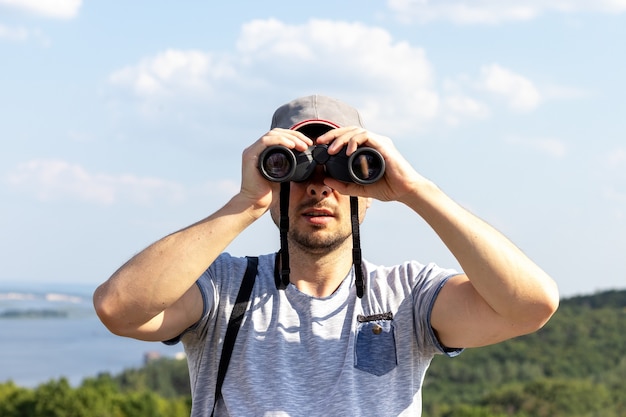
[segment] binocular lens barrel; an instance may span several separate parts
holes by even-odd
[[[292,152],[287,148],[278,146],[266,149],[261,156],[260,163],[260,169],[262,174],[269,180],[278,182],[285,181],[289,181],[295,170],[295,158]]]
[[[384,172],[384,161],[381,155],[373,149],[369,148],[360,148],[349,158],[349,165],[350,173],[353,178],[354,182],[362,184],[370,184],[375,182],[383,176]]]
[[[283,146],[275,145],[267,148],[260,154],[258,168],[265,178],[271,181],[278,182],[294,181],[298,182],[307,180],[317,165],[324,165],[326,169],[326,174],[335,179],[346,182],[352,182],[360,184],[371,184],[377,181],[384,175],[385,163],[381,154],[375,149],[367,147],[358,148],[349,158],[346,154],[345,148],[336,155],[328,155],[327,150],[327,145],[312,146],[303,152],[297,152]]]

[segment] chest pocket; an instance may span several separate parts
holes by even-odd
[[[389,372],[397,366],[397,361],[395,335],[393,320],[393,314],[389,311],[388,313],[366,316],[360,315],[356,317],[358,321],[356,335],[355,360],[354,366],[358,369],[377,376],[381,376]]]

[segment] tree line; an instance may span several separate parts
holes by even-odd
[[[188,372],[186,361],[164,358],[150,362],[142,368],[126,370],[115,376],[105,373],[92,378],[84,379],[79,387],[72,387],[66,378],[51,380],[32,389],[20,387],[9,381],[0,385],[0,417],[189,417],[191,409],[191,403]]]
[[[435,357],[425,379],[423,396],[424,416],[435,417],[626,417],[626,357],[626,291],[609,291],[593,295],[562,300],[560,308],[549,323],[539,332],[487,347],[467,350],[457,358]],[[86,379],[77,387],[72,387],[65,378],[50,381],[32,389],[18,386],[11,382],[0,383],[0,417],[176,417],[189,416],[191,404],[187,361],[163,358],[149,363],[142,368],[126,370],[116,375],[105,373]]]
[[[545,327],[538,332],[495,345],[476,349],[469,349],[457,358],[435,357],[427,374],[424,389],[424,416],[440,417],[626,417],[626,357],[626,291],[608,291],[594,295],[575,297],[561,301],[559,309]]]

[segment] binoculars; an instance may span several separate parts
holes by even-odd
[[[275,145],[266,148],[261,154],[259,158],[258,168],[263,177],[270,181],[277,182],[285,182],[290,181],[301,182],[307,180],[318,165],[324,165],[326,174],[335,179],[345,182],[351,182],[359,184],[371,184],[377,181],[384,175],[385,167],[385,162],[382,156],[377,150],[367,147],[360,147],[351,155],[347,157],[345,147],[338,153],[334,155],[328,155],[328,145],[313,145],[303,152],[295,151],[280,145]]]

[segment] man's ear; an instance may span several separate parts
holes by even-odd
[[[368,197],[366,198],[360,197],[359,200],[359,222],[362,223],[365,218],[366,212],[370,207],[372,205],[373,199]]]
[[[269,209],[271,217],[276,226],[279,226],[280,206],[280,193],[278,189],[277,189],[273,191],[273,199]]]

